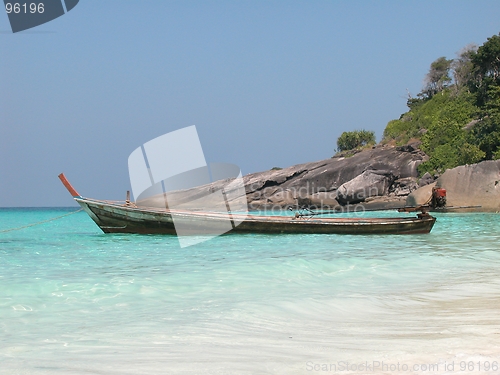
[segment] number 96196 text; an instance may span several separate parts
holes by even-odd
[[[23,14],[30,13],[32,14],[37,13],[43,13],[44,11],[44,3],[29,3],[29,5],[26,3],[21,4],[19,3],[5,3],[6,9],[7,14],[11,13],[19,14],[20,13],[25,13]]]

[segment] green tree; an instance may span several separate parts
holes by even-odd
[[[500,150],[500,116],[499,115],[486,118],[476,124],[473,129],[472,132],[473,141],[485,154],[486,159],[493,159],[495,154],[496,156]]]
[[[481,115],[481,120],[472,128],[468,138],[469,142],[478,146],[485,154],[486,159],[490,159],[494,158],[500,150],[500,86],[491,86],[487,92],[487,95],[489,99],[483,107],[483,111]]]
[[[453,60],[451,64],[451,68],[453,73],[455,88],[457,92],[468,85],[468,84],[473,78],[474,65],[472,61],[473,56],[475,55],[478,48],[476,44],[469,44],[457,53],[457,58]]]
[[[500,33],[499,35],[495,35],[487,39],[487,41],[482,46],[478,48],[477,53],[473,55],[472,59],[473,65],[477,68],[477,72],[481,78],[489,77],[498,82],[500,78]]]
[[[337,147],[338,151],[352,150],[363,146],[376,144],[375,135],[374,131],[369,131],[362,129],[364,130],[358,130],[347,132],[343,132],[337,140]]]
[[[430,69],[425,79],[425,84],[424,93],[429,97],[431,97],[437,93],[440,92],[449,85],[452,81],[449,74],[451,66],[452,60],[448,60],[444,57],[440,57],[431,64]]]
[[[477,53],[473,54],[471,60],[474,67],[475,76],[470,82],[470,86],[477,92],[478,106],[484,106],[492,99],[489,95],[491,87],[500,85],[500,35],[495,35],[490,38],[483,45],[478,48]]]

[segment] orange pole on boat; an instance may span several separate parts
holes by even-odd
[[[73,197],[81,197],[81,196],[74,188],[67,179],[64,174],[65,173],[62,173],[58,175],[58,176],[61,181],[66,188]]]

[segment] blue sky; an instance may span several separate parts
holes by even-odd
[[[31,30],[12,35],[6,13],[0,16],[0,206],[68,206],[74,204],[56,176],[63,171],[83,196],[104,199],[124,199],[126,190],[130,189],[127,166],[128,155],[141,144],[168,132],[196,124],[207,161],[238,164],[244,174],[328,158],[334,154],[337,138],[344,131],[363,128],[375,131],[379,141],[386,123],[406,111],[407,90],[416,96],[432,61],[441,56],[453,58],[460,49],[470,43],[482,44],[489,37],[500,32],[500,1],[253,1],[81,0],[75,8],[63,16]]]

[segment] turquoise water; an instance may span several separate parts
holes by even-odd
[[[104,235],[83,211],[58,220],[16,231],[0,233],[0,374],[332,374],[395,373],[428,374],[493,373],[495,360],[500,367],[500,214],[437,214],[438,220],[431,234],[399,236],[285,235],[226,235],[182,250],[173,236]],[[69,212],[74,209],[0,209],[0,231],[52,218]]]

